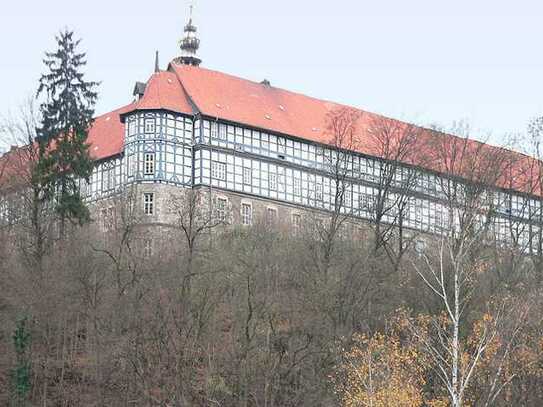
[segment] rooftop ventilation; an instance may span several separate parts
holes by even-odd
[[[265,117],[266,119],[271,120],[272,118],[270,115],[266,114]]]
[[[133,96],[135,96],[137,100],[144,96],[147,84],[142,82],[136,82],[133,92]]]
[[[265,86],[271,86],[271,84],[269,80],[265,79],[260,82],[260,83]]]
[[[279,105],[279,109],[282,111],[285,111],[285,107],[283,105]]]

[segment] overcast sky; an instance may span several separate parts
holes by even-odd
[[[447,125],[456,120],[465,119],[483,134],[490,131],[494,143],[507,133],[524,131],[528,120],[533,116],[543,114],[543,53],[540,46],[543,35],[543,1],[465,0],[444,1],[428,0],[338,0],[332,1],[310,0],[196,0],[194,19],[202,39],[201,54],[203,66],[257,81],[267,78],[276,86],[422,124],[437,123]],[[147,79],[152,72],[155,50],[159,50],[163,69],[177,53],[177,43],[188,14],[189,0],[95,0],[91,2],[68,0],[19,0],[3,2],[0,8],[0,114],[15,109],[28,96],[35,92],[37,80],[44,68],[41,62],[44,51],[55,49],[54,36],[63,26],[75,30],[88,54],[87,78],[102,81],[97,112],[103,113],[129,102],[134,81]]]

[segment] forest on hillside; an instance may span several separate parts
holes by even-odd
[[[3,230],[0,239],[1,328],[0,335],[0,390],[2,405],[19,393],[23,401],[13,405],[104,406],[152,405],[165,406],[451,406],[452,373],[457,362],[457,378],[465,406],[540,406],[542,398],[543,356],[541,275],[531,259],[516,250],[478,245],[478,239],[453,242],[444,238],[428,244],[422,253],[409,250],[398,267],[374,243],[374,228],[355,238],[330,230],[331,222],[313,223],[310,217],[296,234],[275,229],[262,221],[251,228],[219,225],[212,230],[184,228],[190,212],[179,212],[179,222],[167,253],[159,249],[149,257],[141,249],[141,229],[122,210],[118,225],[106,238],[93,225],[71,231],[66,239],[50,243],[38,269],[32,253],[34,238],[26,233]],[[454,320],[455,278],[459,278],[458,304],[461,308],[458,321]]]

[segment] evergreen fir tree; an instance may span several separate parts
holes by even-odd
[[[40,106],[41,124],[37,136],[40,157],[34,171],[34,179],[43,187],[43,199],[52,205],[60,219],[61,236],[63,235],[66,220],[82,225],[90,220],[89,212],[80,195],[78,179],[88,180],[92,173],[93,166],[87,142],[88,130],[92,123],[97,95],[96,89],[98,83],[85,81],[82,69],[86,64],[86,54],[78,52],[79,40],[73,40],[73,32],[66,30],[56,36],[58,51],[46,53],[44,63],[49,71],[40,77],[37,95],[45,97]]]
[[[31,337],[27,327],[27,318],[25,317],[18,321],[13,336],[13,343],[15,348],[16,358],[16,366],[12,371],[11,375],[12,387],[12,406],[24,406],[31,388],[30,376],[31,370],[29,353]]]

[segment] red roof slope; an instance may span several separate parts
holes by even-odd
[[[93,159],[98,160],[110,157],[118,154],[123,151],[124,137],[124,126],[121,122],[121,115],[134,109],[133,103],[114,111],[97,117],[94,121],[89,131],[87,140],[90,145],[90,154]],[[14,186],[18,183],[23,183],[28,181],[29,169],[28,163],[32,161],[36,152],[36,144],[13,148],[9,151],[0,157],[0,184],[4,187]]]
[[[356,119],[357,142],[352,148],[362,153],[383,158],[395,158],[406,163],[418,165],[437,172],[460,176],[476,181],[490,171],[504,170],[495,164],[497,160],[511,163],[507,170],[510,176],[488,181],[499,186],[539,194],[540,185],[534,185],[533,181],[541,171],[541,163],[533,158],[504,149],[419,127],[335,103],[318,99],[199,67],[171,64],[168,71],[154,73],[149,79],[144,94],[138,101],[107,114],[97,117],[89,133],[90,152],[94,159],[104,159],[121,153],[123,149],[124,135],[123,115],[133,111],[162,109],[190,115],[197,113],[325,144],[330,144],[332,136],[329,130],[330,119],[335,113],[343,109],[357,112]],[[388,155],[408,132],[417,132],[415,153],[398,157]],[[384,147],[383,136],[387,136],[389,144]]]
[[[403,162],[422,166],[430,170],[484,182],[482,175],[491,180],[494,174],[484,174],[493,171],[509,172],[510,177],[492,180],[493,184],[532,193],[537,189],[528,179],[530,174],[541,165],[538,161],[525,155],[464,138],[438,132],[346,106],[273,87],[268,84],[254,82],[219,72],[192,66],[171,64],[169,70],[176,73],[186,93],[201,114],[305,139],[319,143],[330,144],[333,136],[329,130],[330,117],[342,109],[350,109],[358,112],[356,125],[357,139],[354,149],[361,153],[383,158],[392,158],[386,152],[401,143],[406,132],[416,133],[414,153],[398,158]],[[390,138],[388,142],[382,140],[383,134]]]
[[[193,109],[183,88],[176,74],[172,72],[158,72],[153,74],[147,83],[144,95],[140,100],[136,102],[133,110],[143,110],[164,109],[179,113],[194,114]]]
[[[133,103],[116,110],[98,117],[94,121],[88,135],[88,143],[91,145],[90,150],[91,157],[97,160],[107,158],[118,154],[123,151],[124,137],[124,125],[121,121],[121,115],[130,111],[134,111],[135,103]]]
[[[324,134],[327,114],[343,106],[334,103],[321,100],[218,72],[194,66],[172,64],[171,68],[178,76],[186,92],[201,113],[206,115],[249,125],[256,127],[320,142],[327,143]]]

